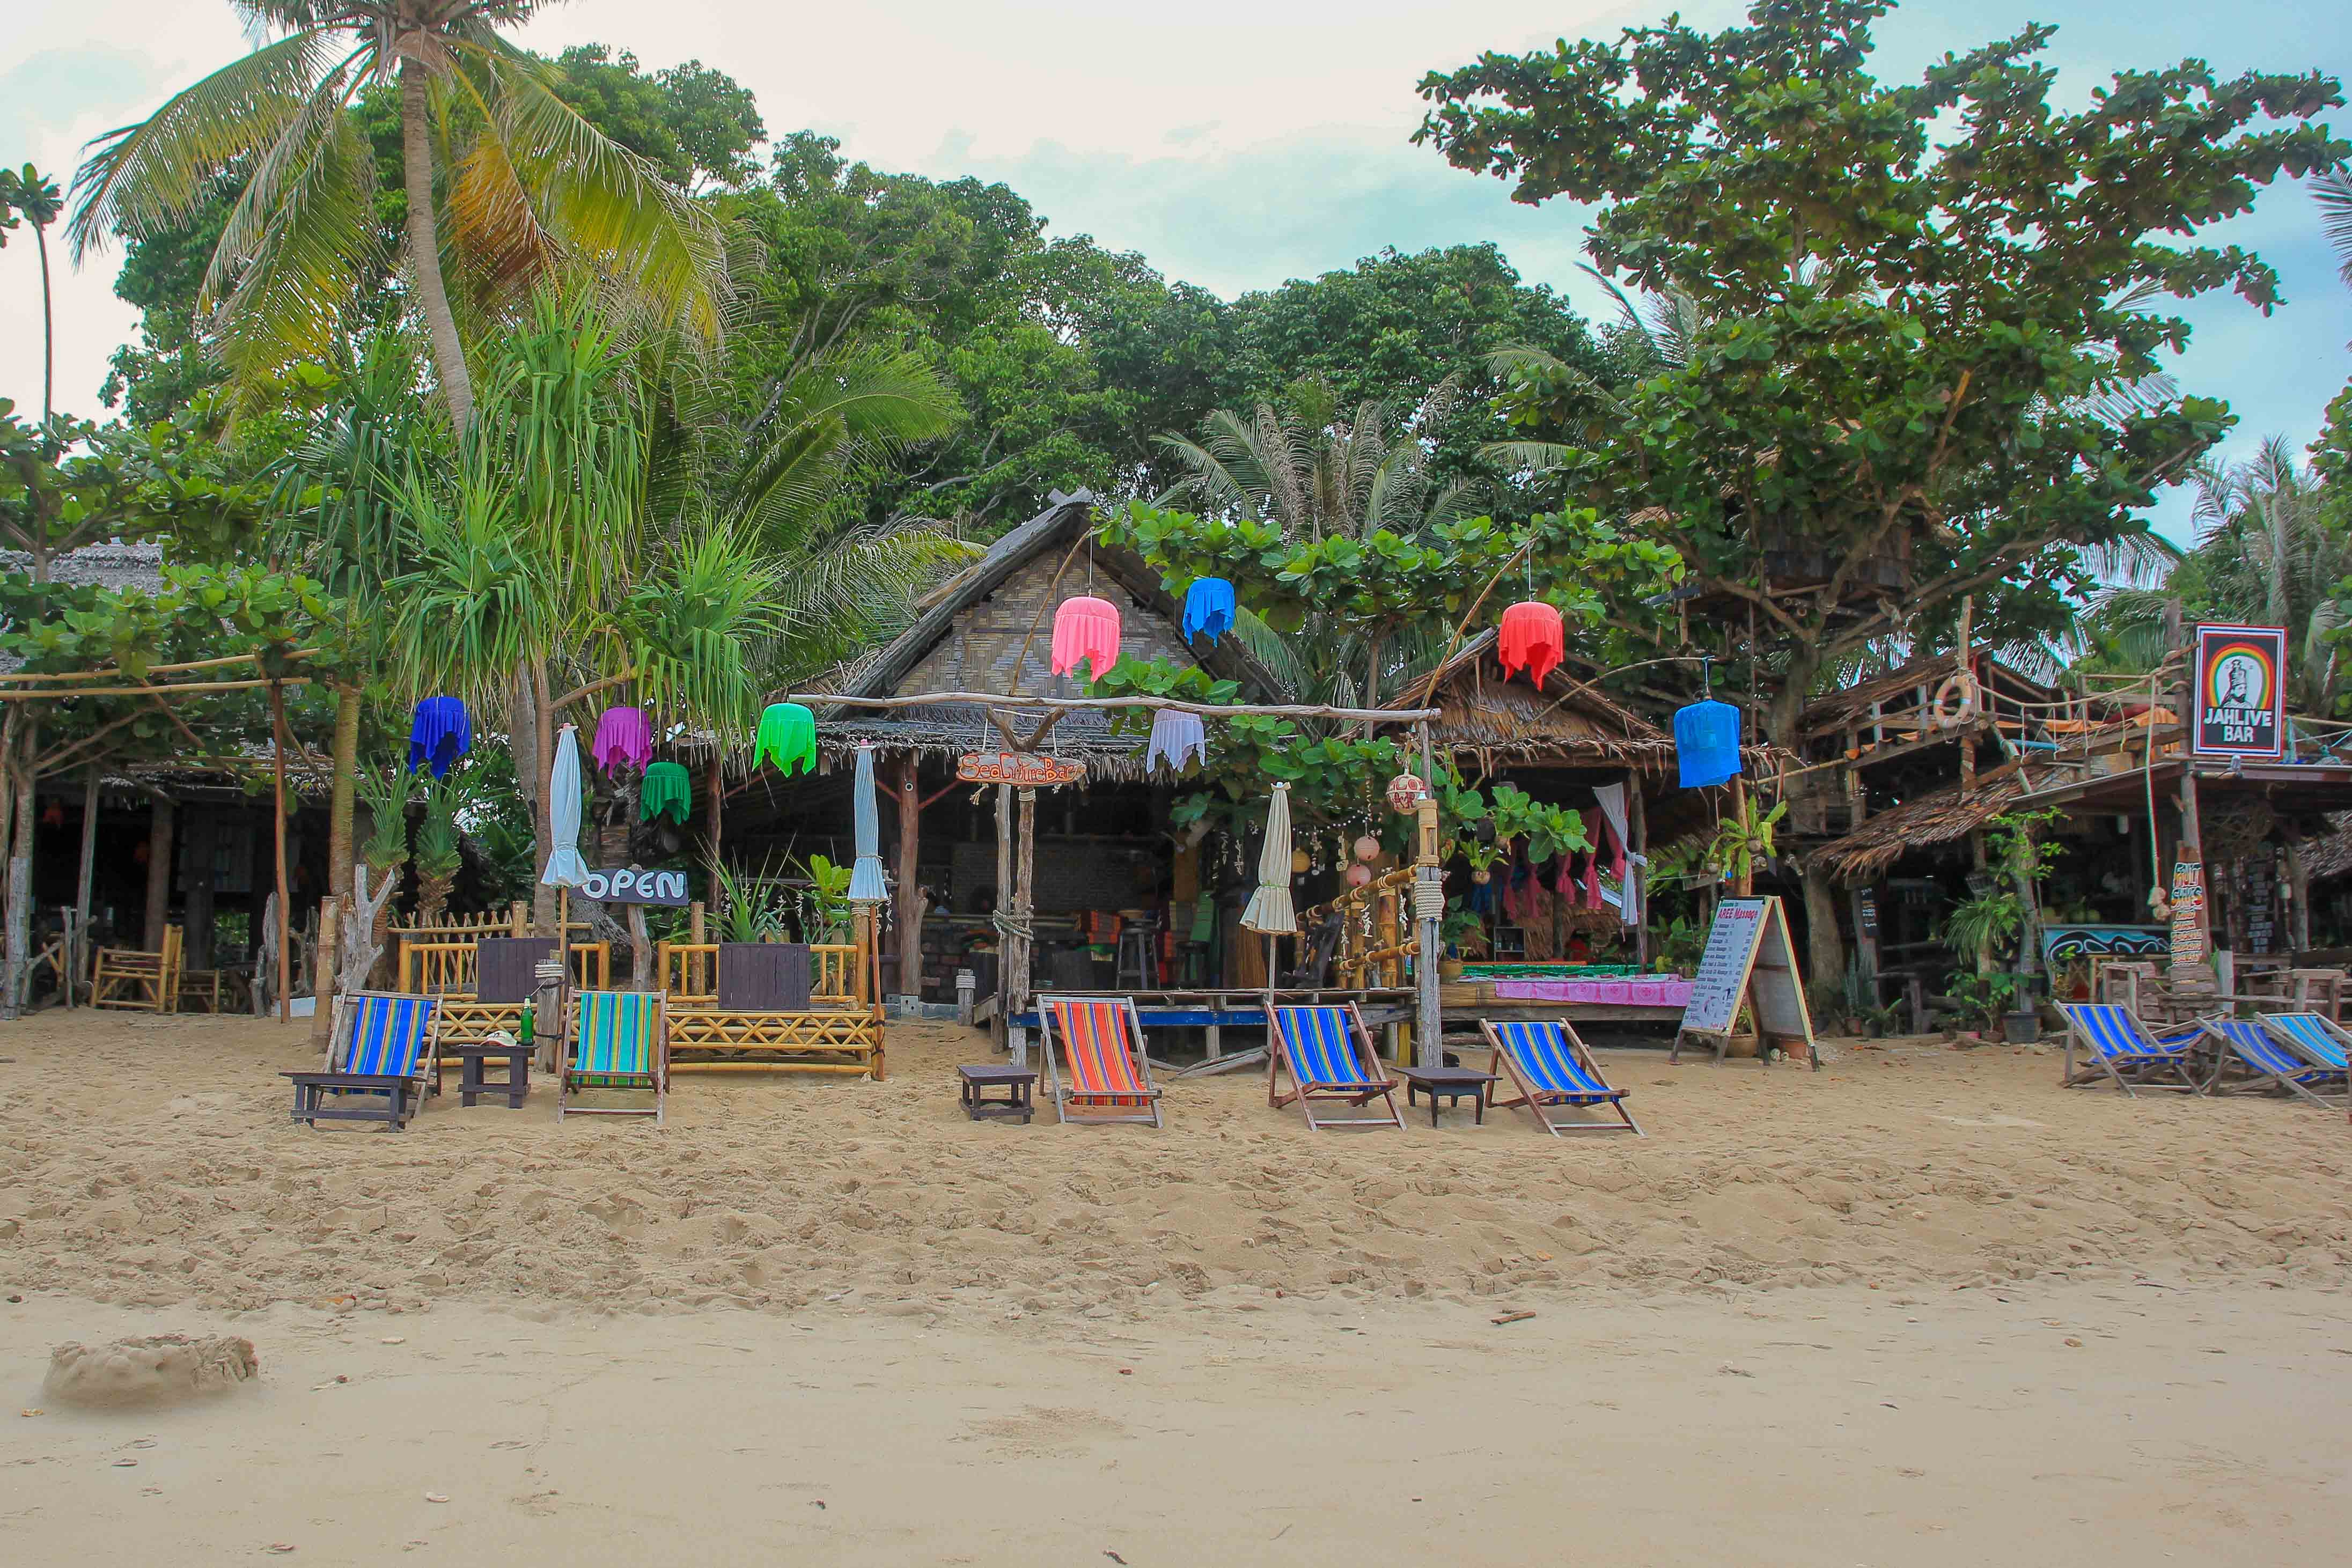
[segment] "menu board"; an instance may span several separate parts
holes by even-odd
[[[1810,1063],[1818,1070],[1819,1061],[1784,907],[1778,896],[1725,899],[1718,905],[1675,1043],[1676,1059],[1683,1033],[1713,1034],[1720,1041],[1733,1030],[1743,997],[1751,1002],[1759,1030],[1766,1041],[1793,1051],[1801,1046]]]

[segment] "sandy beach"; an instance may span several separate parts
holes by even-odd
[[[0,1036],[0,1295],[2,1521],[35,1561],[231,1561],[289,1545],[297,1562],[442,1561],[984,1563],[1710,1561],[1730,1550],[1772,1563],[2300,1562],[2329,1555],[2347,1522],[2345,1264],[2352,1255],[2351,1140],[2342,1119],[2280,1103],[2144,1100],[2058,1089],[2054,1051],[1833,1041],[1822,1074],[1602,1052],[1652,1136],[1555,1142],[1510,1113],[1387,1134],[1312,1135],[1247,1073],[1172,1086],[1167,1130],[971,1124],[956,1110],[950,1068],[983,1051],[951,1026],[894,1028],[889,1082],[681,1076],[667,1127],[554,1120],[551,1094],[519,1111],[438,1103],[402,1134],[293,1126],[277,1071],[310,1060],[303,1035],[269,1023],[47,1014]],[[100,1414],[42,1406],[40,1378],[53,1344],[172,1330],[246,1335],[260,1351],[258,1382],[172,1409]]]

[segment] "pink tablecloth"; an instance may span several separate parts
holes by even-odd
[[[1498,980],[1494,983],[1496,998],[1615,1006],[1638,1005],[1680,1009],[1688,1003],[1693,982],[1680,977],[1661,977],[1645,978]]]

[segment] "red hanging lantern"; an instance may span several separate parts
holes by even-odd
[[[1051,664],[1052,672],[1057,675],[1067,674],[1083,660],[1089,662],[1091,676],[1099,678],[1116,664],[1119,653],[1121,624],[1118,610],[1108,601],[1089,596],[1077,596],[1061,602],[1055,612]]]
[[[1502,615],[1498,642],[1498,654],[1506,675],[1523,669],[1538,686],[1561,662],[1565,653],[1564,624],[1560,611],[1545,601],[1530,600],[1510,605]]]

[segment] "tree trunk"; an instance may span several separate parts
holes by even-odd
[[[20,722],[15,781],[14,835],[7,889],[5,967],[0,974],[0,1018],[12,1019],[21,1017],[26,1000],[32,920],[32,859],[35,821],[36,726],[28,718]]]
[[[49,263],[46,246],[46,225],[37,218],[34,225],[41,276],[44,326],[43,419],[44,435],[54,414],[54,319]]]
[[[167,798],[159,794],[152,800],[145,916],[142,946],[149,952],[161,952],[169,918],[173,853],[175,805]]]
[[[329,894],[348,902],[352,893],[352,869],[354,862],[353,822],[362,695],[357,683],[338,684],[331,762],[330,862]]]
[[[1828,873],[1800,862],[1799,872],[1807,919],[1807,979],[1833,980],[1843,977],[1848,963],[1845,941],[1839,924],[1835,891]],[[1775,694],[1763,716],[1766,740],[1791,753],[1802,755],[1799,725],[1808,692],[1821,664],[1817,652],[1801,648],[1793,654],[1780,687]],[[1789,781],[1791,818],[1804,815],[1797,803],[1837,789],[1832,769],[1797,775]]]
[[[418,296],[442,388],[456,429],[462,434],[471,425],[474,401],[469,374],[442,273],[434,195],[434,169],[428,122],[427,85],[423,67],[410,59],[401,68],[404,172],[407,199],[406,238]]]

